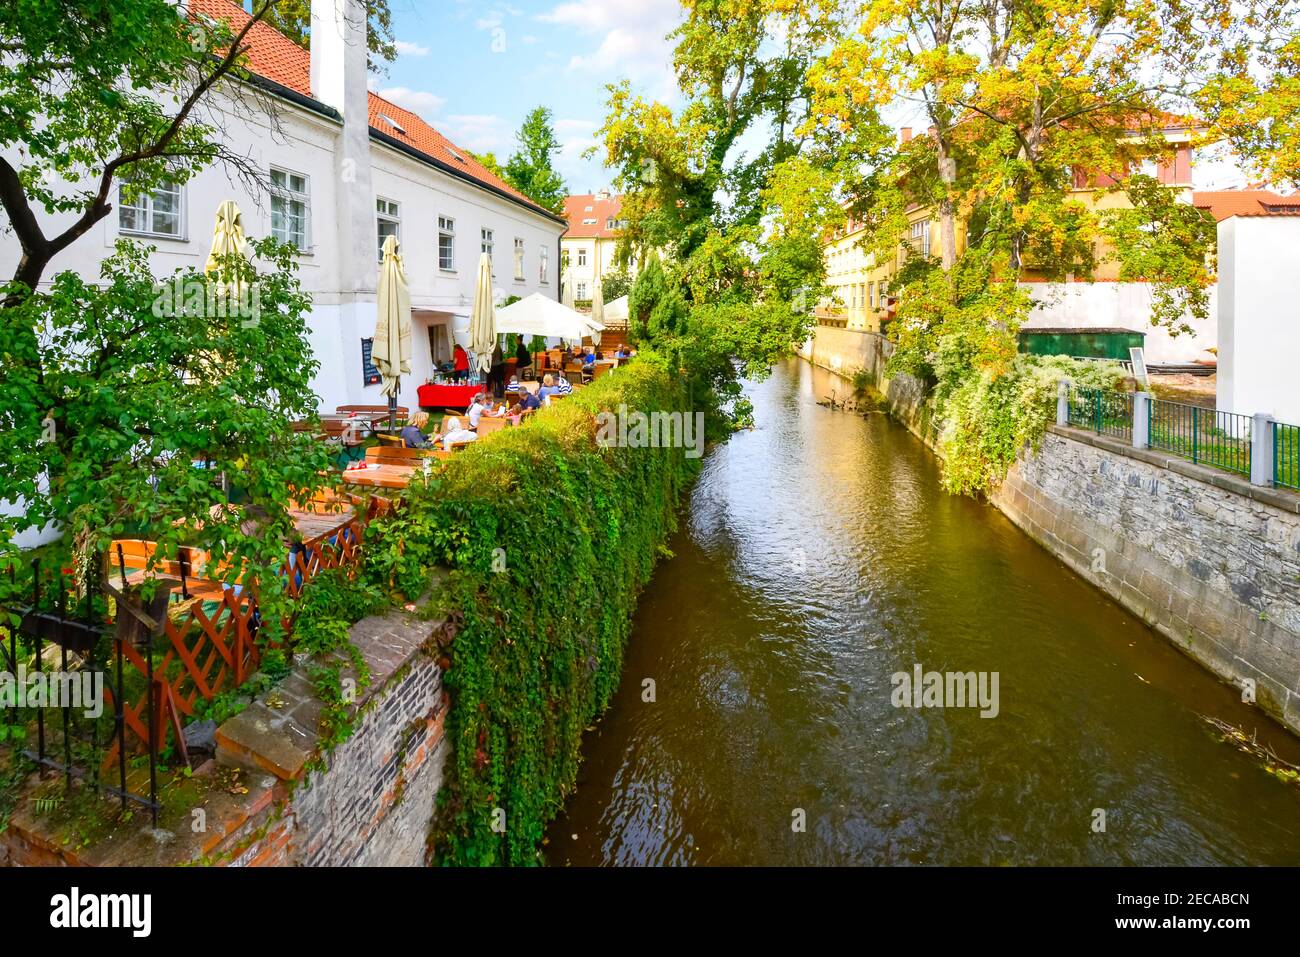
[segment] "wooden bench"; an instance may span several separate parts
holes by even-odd
[[[391,411],[387,405],[350,404],[337,406],[335,412],[341,415],[349,415],[353,413],[362,414],[387,414]],[[396,409],[396,414],[399,419],[406,418],[410,408],[398,405]]]
[[[366,450],[365,459],[368,463],[399,465],[419,465],[434,449],[428,449],[381,446],[372,447]]]

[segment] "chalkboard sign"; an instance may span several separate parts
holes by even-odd
[[[379,384],[382,380],[381,374],[372,361],[373,338],[361,338],[364,385]]]

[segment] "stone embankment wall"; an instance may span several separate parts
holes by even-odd
[[[1079,430],[1051,426],[1037,452],[1025,452],[989,500],[1037,542],[1227,682],[1252,689],[1259,707],[1294,731],[1300,732],[1300,494],[1254,486],[1234,475]],[[820,326],[801,354],[812,362],[847,377],[864,368],[885,395],[892,413],[932,447],[934,434],[924,411],[921,384],[902,375],[889,381],[882,375],[889,345],[877,334]]]

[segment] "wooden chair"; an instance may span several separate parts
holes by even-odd
[[[596,364],[593,368],[591,375],[593,381],[610,372],[614,367],[608,364]]]
[[[394,435],[386,433],[376,433],[376,437],[382,446],[404,447],[404,440],[401,435]]]
[[[505,428],[508,426],[508,419],[501,417],[495,417],[483,416],[480,420],[477,429],[478,434],[483,437]]]

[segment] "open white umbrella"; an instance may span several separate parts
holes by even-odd
[[[599,346],[601,339],[601,331],[604,327],[603,321],[604,315],[604,305],[602,283],[598,278],[594,284],[590,316],[590,323],[592,327],[591,336],[593,345]]]
[[[470,347],[476,357],[475,361],[481,373],[489,372],[497,335],[496,314],[493,299],[491,258],[488,253],[482,252],[479,260],[470,325]]]
[[[379,277],[376,330],[372,346],[372,359],[382,378],[381,394],[388,396],[390,412],[390,427],[395,427],[397,401],[401,375],[411,371],[412,341],[412,324],[409,292],[401,256],[398,251],[399,241],[392,235],[385,239]]]
[[[222,258],[231,254],[244,255],[246,243],[240,210],[233,200],[225,200],[219,206],[216,214],[211,251],[205,265],[205,274],[214,275],[219,272]],[[224,296],[228,294],[238,302],[241,290],[240,278],[236,274],[228,283],[224,279],[218,283],[218,296]]]

